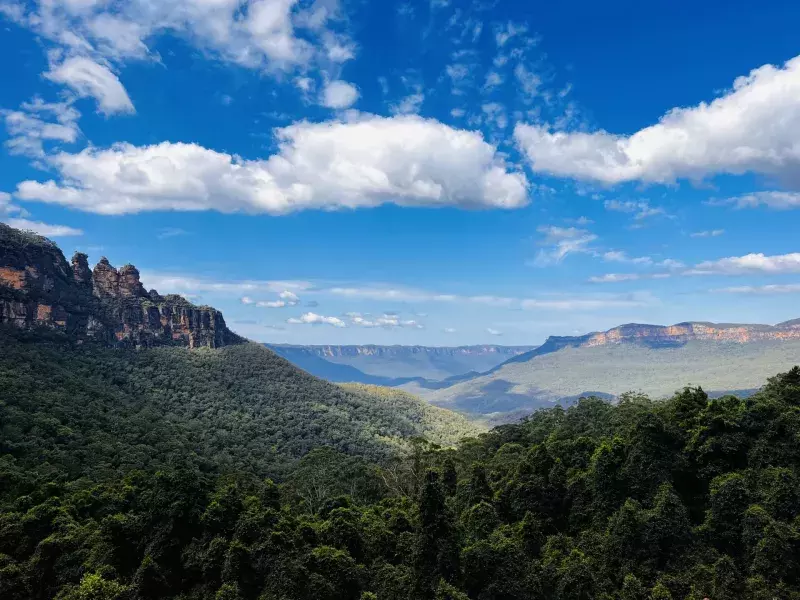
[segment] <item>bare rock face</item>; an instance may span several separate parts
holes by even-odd
[[[86,254],[76,251],[72,258],[72,271],[75,282],[78,286],[85,287],[92,287],[92,274],[88,264],[88,257]]]
[[[130,264],[116,270],[105,257],[90,271],[86,254],[76,253],[69,265],[58,247],[47,239],[0,224],[0,323],[20,328],[42,327],[65,332],[82,340],[90,340],[115,345],[136,347],[166,345],[218,347],[245,341],[228,329],[221,313],[210,307],[198,307],[178,295],[161,296],[155,289],[147,292],[141,283],[139,270]]]

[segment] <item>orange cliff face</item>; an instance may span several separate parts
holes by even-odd
[[[55,244],[43,238],[0,224],[0,323],[20,328],[44,327],[67,332],[81,340],[92,340],[113,345],[140,346],[171,345],[217,347],[245,341],[228,329],[221,313],[213,308],[196,306],[179,296],[161,296],[154,290],[147,292],[140,282],[138,269],[128,264],[118,271],[104,258],[90,271],[85,253],[76,253],[69,265]]]
[[[752,325],[720,325],[708,323],[683,323],[669,326],[639,325],[626,325],[614,328],[605,332],[590,334],[581,345],[587,347],[626,343],[642,342],[656,344],[682,344],[693,340],[744,343],[756,341],[800,339],[800,325],[792,323],[780,324],[776,326]]]

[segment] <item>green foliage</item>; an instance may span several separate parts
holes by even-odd
[[[0,330],[0,430],[4,444],[0,467],[0,493],[12,485],[20,495],[25,493],[23,480],[35,473],[48,481],[63,481],[85,476],[98,480],[117,477],[133,469],[156,469],[177,464],[204,472],[244,471],[277,478],[285,477],[297,460],[316,447],[325,446],[380,463],[409,450],[408,439],[419,435],[452,444],[462,436],[478,432],[464,418],[449,411],[434,408],[411,396],[346,390],[307,375],[259,344],[245,344],[217,349],[156,348],[137,351],[90,346],[73,346],[64,340],[48,342],[39,334]]]
[[[800,387],[796,371],[772,379],[761,393],[745,400],[731,396],[711,401],[698,389],[688,389],[665,402],[629,395],[616,406],[586,398],[567,409],[553,408],[447,448],[416,437],[418,429],[384,414],[378,401],[310,380],[297,381],[297,372],[247,346],[221,351],[112,352],[11,340],[0,351],[0,596],[5,600],[147,600],[537,600],[800,599],[800,515],[797,441],[800,437]]]

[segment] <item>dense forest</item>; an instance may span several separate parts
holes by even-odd
[[[240,403],[214,404],[249,374],[248,345],[231,349],[241,370],[225,377],[212,375],[219,351],[185,352],[182,378],[159,363],[176,359],[175,350],[111,353],[3,338],[0,378],[0,598],[79,600],[141,599],[344,600],[666,600],[800,598],[800,368],[775,377],[747,400],[731,396],[710,400],[700,388],[685,389],[664,402],[627,394],[616,404],[586,397],[567,409],[555,407],[462,441],[455,449],[417,438],[390,453],[376,441],[381,436],[414,436],[414,430],[363,430],[355,410],[370,411],[368,396],[342,390],[342,405],[323,407],[341,429],[341,439],[320,437],[275,412],[275,428],[254,427],[252,402],[265,393],[240,396]],[[291,386],[282,395],[273,390],[263,409],[291,398]]]
[[[303,456],[317,446],[326,446],[374,461],[385,460],[404,448],[409,438],[420,436],[448,447],[478,429],[461,416],[429,405],[410,395],[380,395],[348,390],[310,376],[257,343],[243,344],[218,349],[152,348],[139,350],[110,348],[97,344],[80,344],[58,333],[0,329],[0,429],[3,454],[15,458],[15,470],[41,472],[43,476],[65,479],[87,476],[100,481],[118,476],[134,468],[155,469],[171,466],[203,472],[245,471],[261,477],[281,478]]]

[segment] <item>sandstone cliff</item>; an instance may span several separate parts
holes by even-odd
[[[135,346],[178,345],[190,347],[218,347],[245,341],[228,329],[221,313],[210,307],[196,306],[180,296],[172,295],[162,296],[154,290],[147,292],[140,281],[139,271],[131,265],[116,269],[104,258],[90,271],[86,254],[76,253],[70,264],[56,245],[47,239],[0,224],[0,323],[21,328],[43,327],[67,333],[81,340],[92,340],[113,345]]]
[[[619,326],[604,332],[595,332],[580,336],[550,336],[543,345],[531,351],[515,356],[492,370],[496,370],[508,363],[524,362],[532,358],[557,351],[568,347],[577,348],[624,344],[638,344],[651,348],[662,348],[682,346],[691,341],[711,341],[744,344],[752,342],[776,340],[800,340],[800,318],[775,325],[749,324],[720,324],[705,322],[688,322],[667,326],[640,324],[628,324]]]

